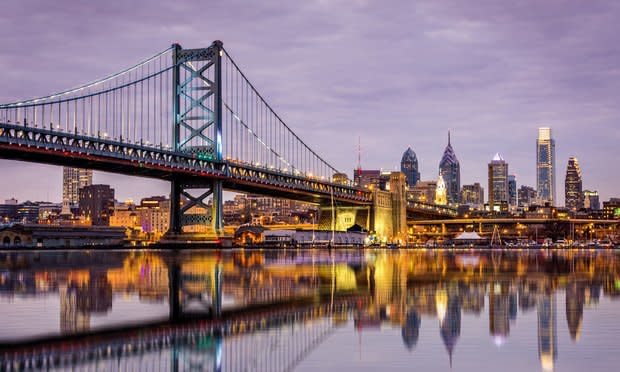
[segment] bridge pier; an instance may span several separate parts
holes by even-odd
[[[340,206],[320,205],[319,230],[328,230],[345,231],[354,224],[358,224],[369,231],[373,231],[379,241],[406,244],[407,240],[407,205],[404,174],[400,172],[392,172],[390,179],[390,190],[374,190],[372,196],[372,206]]]

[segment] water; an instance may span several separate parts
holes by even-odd
[[[620,337],[620,251],[468,251],[387,250],[341,251],[304,250],[272,251],[245,250],[241,251],[134,251],[0,252],[0,370],[40,368],[54,370],[117,370],[326,371],[431,370],[476,371],[480,370],[525,371],[547,370],[566,371],[616,370],[620,357],[616,350]]]

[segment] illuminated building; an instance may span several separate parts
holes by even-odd
[[[456,204],[459,202],[460,182],[460,165],[455,153],[451,145],[450,138],[450,134],[448,131],[448,142],[439,165],[439,172],[443,176],[446,186],[448,203],[452,204]]]
[[[437,183],[437,185],[435,193],[435,199],[434,197],[435,204],[441,205],[445,205],[448,203],[447,194],[447,188],[443,178],[442,174],[440,174]]]
[[[592,210],[601,210],[600,206],[599,195],[598,191],[583,190],[583,194],[584,204],[584,208]]]
[[[88,169],[75,168],[71,167],[63,167],[63,214],[70,214],[70,208],[78,205],[79,201],[79,190],[84,187],[92,185],[92,170]]]
[[[550,128],[538,128],[538,138],[536,143],[537,151],[537,161],[536,165],[537,169],[537,193],[538,199],[542,202],[548,202],[552,205],[555,205],[556,198],[555,177],[555,143]]]
[[[620,219],[620,198],[610,198],[610,200],[605,202],[603,202],[603,214],[605,219]]]
[[[114,207],[114,190],[108,185],[91,185],[81,188],[80,191],[79,206],[81,214],[87,218],[93,226],[102,225],[109,225],[109,219]]]
[[[407,182],[407,184],[411,187],[415,186],[420,179],[420,174],[418,168],[418,162],[417,157],[414,151],[409,147],[403,154],[401,161],[401,172],[405,174]]]
[[[508,175],[508,202],[510,206],[517,206],[517,185],[516,176],[514,175]]]
[[[484,205],[484,190],[479,183],[475,183],[471,185],[463,185],[461,191],[461,204],[467,204],[472,206],[477,207]]]
[[[499,210],[502,205],[506,205],[509,201],[508,186],[508,165],[500,155],[496,153],[492,160],[488,165],[488,171],[489,205],[491,210]]]
[[[578,161],[576,157],[570,157],[567,166],[565,182],[565,207],[575,211],[583,208],[584,206],[582,190],[582,177]]]
[[[414,187],[410,189],[409,193],[412,199],[416,201],[428,203],[433,203],[435,198],[436,191],[437,185],[437,181],[419,181]]]

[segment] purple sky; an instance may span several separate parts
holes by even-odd
[[[339,169],[350,173],[357,161],[357,138],[361,135],[363,168],[395,169],[408,145],[417,153],[423,180],[435,178],[449,128],[452,132],[452,143],[461,164],[461,183],[481,182],[487,190],[487,164],[496,151],[501,153],[520,184],[535,185],[535,142],[538,126],[551,126],[556,140],[558,197],[563,204],[563,184],[568,156],[579,158],[585,188],[599,190],[602,199],[619,196],[620,168],[615,162],[620,156],[620,42],[620,2],[614,1],[443,1],[235,1],[167,1],[160,4],[150,1],[45,1],[5,0],[1,5],[0,103],[56,92],[115,72],[178,42],[185,47],[205,47],[218,38],[271,105],[302,138]],[[5,198],[61,200],[61,168],[0,159],[0,201]],[[167,182],[96,173],[95,182],[112,184],[119,199],[169,193]]]

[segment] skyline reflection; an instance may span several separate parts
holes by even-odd
[[[535,317],[532,329],[537,344],[539,369],[554,370],[561,358],[558,339],[565,331],[572,344],[579,345],[583,335],[598,330],[585,328],[584,311],[596,316],[597,304],[604,298],[614,300],[620,296],[620,274],[618,270],[618,257],[614,251],[583,252],[579,251],[556,252],[542,251],[514,252],[456,251],[258,251],[246,250],[229,252],[192,252],[182,253],[137,251],[131,252],[52,253],[26,254],[4,253],[0,258],[3,268],[0,278],[0,339],[5,349],[12,343],[52,337],[49,342],[62,342],[57,337],[125,327],[139,327],[141,323],[181,321],[192,329],[193,319],[203,319],[216,324],[223,315],[229,323],[222,340],[224,356],[231,358],[230,349],[236,350],[233,366],[244,366],[250,356],[238,347],[258,348],[252,340],[261,334],[278,333],[269,326],[292,306],[322,309],[319,315],[290,321],[312,328],[315,323],[325,325],[321,332],[342,332],[349,327],[361,339],[372,341],[378,333],[391,329],[400,330],[391,342],[399,342],[408,353],[424,347],[426,331],[435,327],[449,368],[467,356],[458,350],[469,348],[472,335],[479,335],[481,330],[470,328],[474,319],[488,319],[486,335],[497,348],[509,347],[514,330],[522,327],[520,320]],[[565,314],[558,314],[558,301],[563,302]],[[248,315],[261,326],[249,326]],[[46,318],[45,322],[27,322],[38,317]],[[277,368],[290,367],[291,359]],[[282,345],[282,338],[273,344]]]

